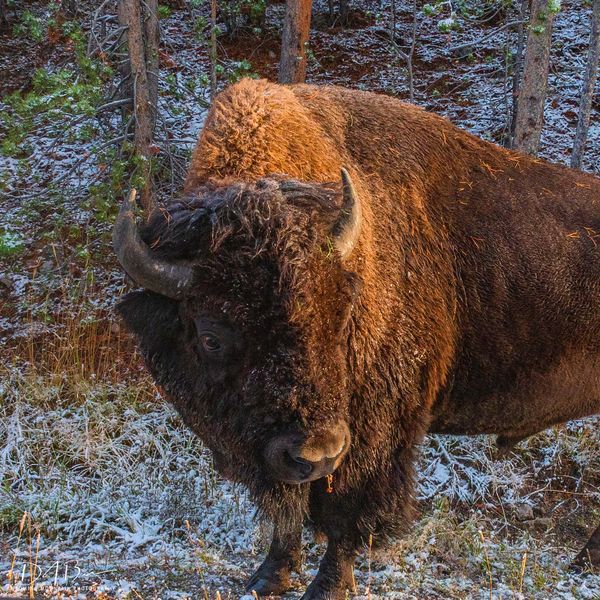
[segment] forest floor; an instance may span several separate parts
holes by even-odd
[[[218,478],[207,452],[159,395],[112,309],[127,285],[111,254],[110,232],[117,202],[127,188],[126,165],[116,148],[124,134],[119,112],[92,109],[106,103],[113,79],[82,57],[77,30],[65,35],[43,28],[51,9],[47,2],[32,1],[28,13],[12,16],[11,31],[0,35],[0,598],[25,598],[32,580],[35,597],[140,598],[148,599],[236,597],[268,546],[268,527],[259,525],[244,491]],[[364,553],[355,568],[359,596],[426,600],[432,598],[600,598],[600,575],[571,573],[568,563],[600,521],[600,430],[597,417],[550,429],[522,443],[507,458],[499,458],[492,438],[428,437],[423,446],[419,474],[417,521],[412,531],[386,551]],[[416,103],[487,139],[500,142],[507,136],[511,97],[504,49],[515,42],[514,30],[495,31],[515,14],[501,12],[482,23],[442,12],[434,16],[418,13],[414,74]],[[206,6],[163,12],[162,27],[160,122],[157,137],[161,195],[165,200],[176,194],[208,104],[207,77]],[[310,44],[308,82],[340,84],[408,98],[406,67],[389,43],[390,4],[373,0],[352,11],[349,28],[325,24],[325,3],[319,2]],[[555,162],[569,162],[587,41],[588,7],[567,0],[557,18],[541,155]],[[261,32],[248,30],[235,40],[220,36],[221,85],[242,75],[275,78],[279,48],[279,24],[284,5],[272,4]],[[600,106],[596,98],[584,168],[600,174]],[[324,547],[306,536],[306,565],[290,598],[297,598],[315,572]],[[403,2],[397,13],[397,44],[409,44],[412,15]],[[95,2],[81,2],[83,33],[87,35]],[[439,21],[454,18],[459,28],[441,32]],[[461,58],[451,49],[467,44],[472,48]]]

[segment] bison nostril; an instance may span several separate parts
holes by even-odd
[[[315,466],[310,462],[302,458],[292,456],[286,449],[285,454],[285,459],[288,465],[294,469],[304,477],[308,477],[312,472]]]

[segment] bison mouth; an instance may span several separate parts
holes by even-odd
[[[286,433],[276,437],[268,443],[264,453],[266,464],[272,477],[277,480],[285,483],[299,485],[320,479],[332,474],[339,466],[348,452],[351,444],[351,437],[347,424],[343,421],[339,421],[319,435],[307,436],[297,432]]]

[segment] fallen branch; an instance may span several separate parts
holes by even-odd
[[[501,32],[507,29],[519,26],[520,25],[524,25],[528,21],[520,20],[509,22],[498,28],[486,35],[478,39],[471,42],[465,43],[448,49],[448,52],[453,54],[459,52],[463,50],[472,48],[481,44],[491,38],[495,37]]]

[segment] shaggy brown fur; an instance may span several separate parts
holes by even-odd
[[[444,119],[388,97],[334,87],[284,86],[246,79],[220,94],[211,110],[190,166],[185,200],[153,218],[143,235],[161,257],[192,261],[196,276],[194,293],[180,303],[147,292],[130,295],[120,308],[132,330],[136,332],[152,372],[189,424],[215,453],[217,465],[226,475],[245,483],[276,528],[271,551],[249,586],[263,593],[283,591],[299,561],[300,528],[305,517],[329,537],[329,548],[305,598],[340,598],[350,584],[353,556],[372,534],[377,542],[399,533],[410,519],[414,450],[426,431],[460,434],[497,433],[506,445],[555,424],[600,411],[600,179],[499,148],[454,127]],[[271,481],[261,453],[271,437],[292,424],[306,432],[323,431],[339,416],[347,420],[353,438],[350,451],[335,474],[334,493],[327,494],[324,480],[298,486]],[[332,250],[331,231],[341,205],[339,178],[340,166],[350,171],[363,210],[359,242],[344,260]],[[208,315],[219,321],[231,337],[226,356],[217,365],[201,359],[193,323]]]

